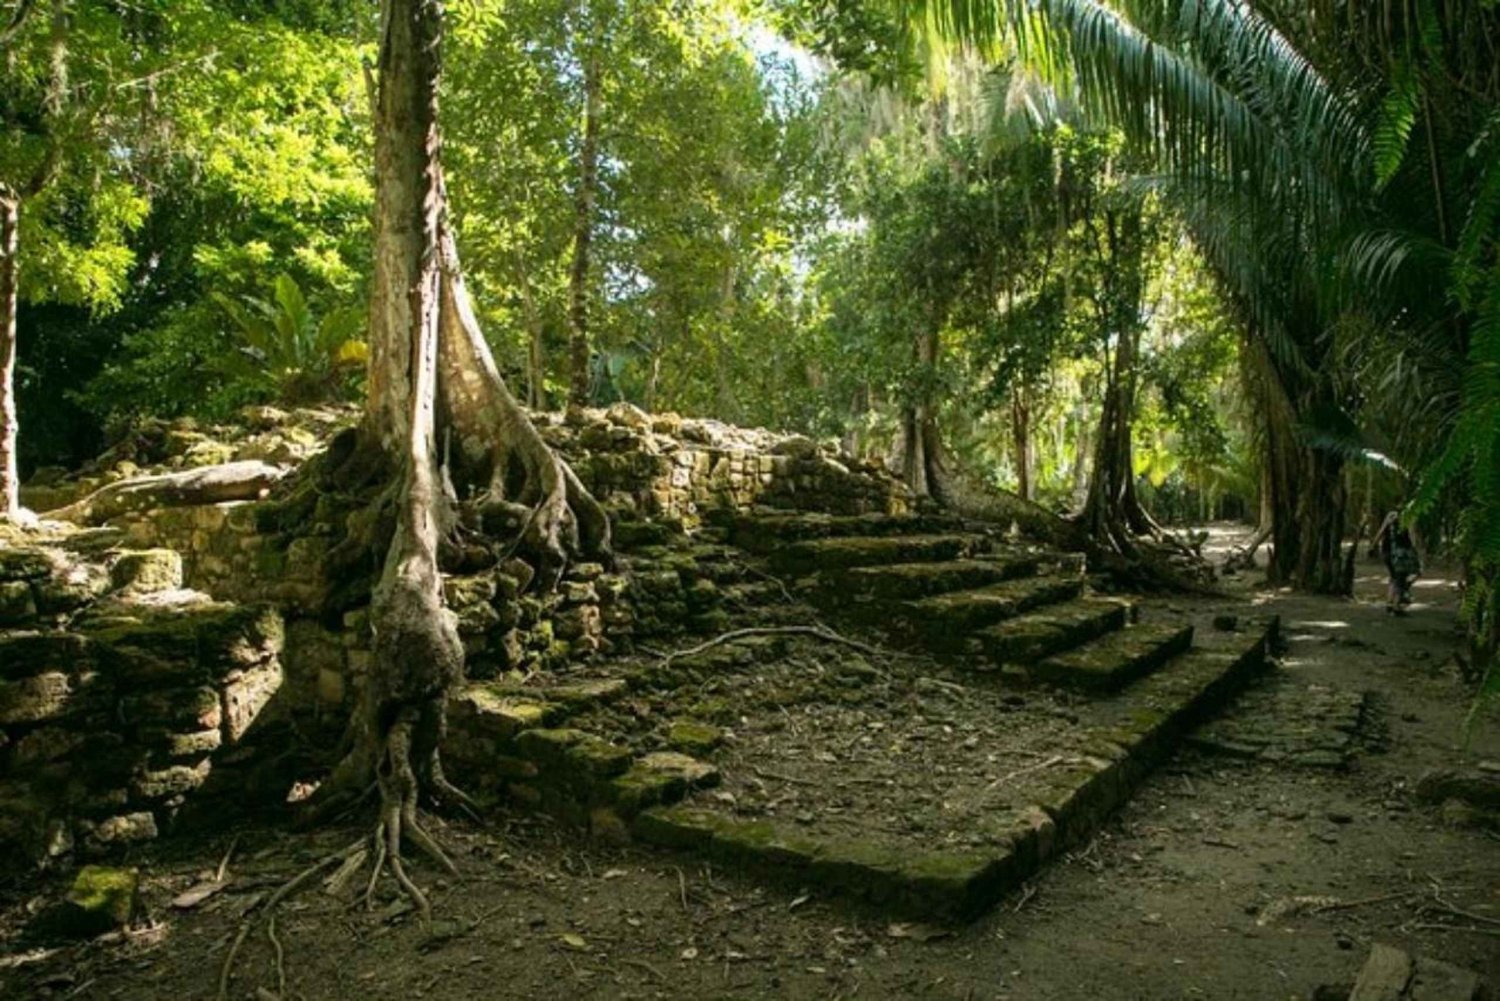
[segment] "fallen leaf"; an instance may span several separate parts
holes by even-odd
[[[586,940],[582,937],[573,933],[565,933],[560,936],[560,940],[567,946],[576,950],[583,950],[587,948]]]
[[[950,936],[953,932],[948,929],[923,923],[891,923],[887,929],[887,935],[892,938],[909,939],[920,942],[925,942]]]
[[[172,907],[178,909],[190,909],[196,907],[219,892],[230,882],[226,879],[222,881],[216,880],[210,880],[198,883],[174,897],[171,902]]]

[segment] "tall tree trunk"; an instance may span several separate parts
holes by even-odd
[[[454,540],[492,504],[524,511],[519,540],[541,559],[540,581],[554,584],[569,556],[580,551],[608,558],[608,526],[602,511],[545,442],[505,386],[483,339],[462,281],[447,218],[437,119],[442,19],[441,0],[386,0],[382,13],[376,117],[375,261],[371,295],[369,392],[359,454],[378,453],[400,477],[376,504],[376,510],[393,510],[394,530],[371,604],[374,661],[350,726],[351,751],[318,792],[318,812],[358,797],[374,782],[381,796],[375,851],[426,915],[427,900],[402,869],[400,847],[410,842],[450,869],[452,865],[418,821],[419,797],[464,801],[442,774],[439,754],[449,694],[462,678],[463,651],[454,614],[444,606],[440,556],[461,549]],[[478,500],[458,504],[458,486],[482,488]],[[381,520],[350,518],[351,527]]]
[[[1113,362],[1109,367],[1106,392],[1094,441],[1093,468],[1086,501],[1080,519],[1090,537],[1129,552],[1131,536],[1160,534],[1160,527],[1141,504],[1137,493],[1133,465],[1133,423],[1137,380],[1137,362],[1140,332],[1137,327],[1118,336]]]
[[[1263,339],[1257,336],[1249,348],[1255,353],[1256,385],[1266,426],[1265,484],[1270,510],[1272,548],[1269,570],[1270,582],[1316,593],[1348,595],[1353,583],[1348,579],[1341,551],[1346,519],[1347,493],[1343,472],[1344,462],[1336,453],[1307,446],[1298,432],[1299,415],[1331,402],[1331,392],[1321,376],[1310,375],[1311,382],[1292,390]]]
[[[1076,438],[1073,462],[1071,468],[1071,497],[1073,510],[1080,512],[1087,501],[1092,442],[1089,424],[1081,407],[1075,410]]]
[[[1013,443],[1018,485],[1017,493],[1023,500],[1030,501],[1034,500],[1034,490],[1032,478],[1031,417],[1029,403],[1025,397],[1024,389],[1019,385],[1013,388],[1011,402]]]
[[[18,273],[20,200],[13,196],[0,194],[0,520],[18,520],[21,516],[17,459],[18,417],[15,396],[15,376],[17,348]]]
[[[521,295],[527,335],[526,386],[526,405],[533,410],[543,409],[545,405],[544,379],[545,375],[543,336],[544,332],[542,318],[531,287],[530,277],[524,258],[518,249],[514,249],[513,255],[516,278]]]
[[[914,339],[914,355],[922,382],[915,397],[906,404],[903,410],[901,448],[903,480],[916,496],[942,500],[942,475],[941,448],[932,401],[932,382],[935,372],[940,345],[938,332],[934,324]]]
[[[714,348],[716,356],[714,368],[718,417],[729,423],[737,423],[741,418],[741,406],[731,379],[728,339],[735,316],[735,285],[737,270],[736,263],[732,256],[727,263],[721,280],[719,314],[713,329]]]
[[[570,402],[583,406],[589,401],[590,351],[588,320],[588,284],[597,182],[601,104],[601,65],[597,43],[590,28],[588,39],[589,50],[583,60],[584,109],[583,132],[580,148],[578,177],[574,200],[574,242],[570,276],[569,303],[570,342]]]
[[[1121,553],[1133,553],[1132,537],[1142,535],[1162,536],[1161,529],[1139,503],[1133,468],[1133,422],[1135,416],[1142,299],[1145,291],[1144,268],[1144,233],[1141,206],[1135,205],[1120,212],[1105,212],[1105,246],[1107,250],[1108,276],[1101,297],[1100,317],[1103,328],[1114,336],[1113,357],[1105,360],[1106,389],[1094,446],[1093,475],[1080,520],[1090,538]]]

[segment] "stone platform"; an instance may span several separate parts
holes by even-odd
[[[484,731],[487,743],[460,751],[468,768],[501,767],[492,790],[590,826],[599,837],[626,836],[760,871],[776,879],[836,891],[902,915],[941,920],[971,918],[1071,844],[1084,840],[1176,742],[1261,668],[1277,624],[1261,619],[1232,632],[1202,631],[1185,621],[1140,621],[1133,602],[1088,593],[1077,557],[1004,541],[995,528],[928,516],[750,515],[723,526],[730,551],[777,582],[727,624],[767,629],[677,658],[638,654],[519,684],[499,682],[470,687],[453,719],[459,740]],[[860,648],[800,632],[776,632],[800,617],[807,624],[821,619],[882,646]]]

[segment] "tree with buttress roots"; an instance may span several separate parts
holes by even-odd
[[[373,847],[378,867],[384,863],[426,914],[426,900],[401,868],[400,850],[405,843],[452,867],[418,820],[422,801],[462,805],[464,796],[444,779],[439,757],[449,694],[463,674],[463,653],[454,614],[443,605],[443,564],[469,559],[485,543],[480,528],[495,510],[511,512],[521,529],[520,545],[537,560],[539,584],[550,587],[574,556],[608,557],[609,535],[606,515],[562,460],[551,451],[507,388],[479,328],[460,273],[441,166],[438,106],[443,10],[441,0],[383,0],[380,30],[375,127],[376,192],[368,402],[358,437],[334,475],[387,483],[366,520],[379,526],[363,540],[378,545],[388,534],[390,543],[370,602],[375,661],[351,726],[348,753],[319,791],[314,803],[320,810],[378,790],[380,811]]]

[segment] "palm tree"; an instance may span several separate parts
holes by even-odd
[[[1396,456],[1421,476],[1409,516],[1450,514],[1469,573],[1469,615],[1480,654],[1495,652],[1500,533],[1500,58],[1500,8],[1485,0],[1399,0],[1379,5],[1350,0],[1033,0],[911,0],[906,20],[925,34],[999,53],[1013,50],[1027,66],[1151,153],[1161,175],[1154,180],[1182,214],[1245,320],[1265,428],[1266,466],[1276,525],[1273,577],[1313,590],[1340,591],[1349,585],[1339,552],[1345,527],[1343,465],[1362,448],[1330,447],[1330,429],[1351,429],[1368,416],[1400,412]],[[1389,360],[1356,372],[1345,362],[1351,338],[1363,357]]]

